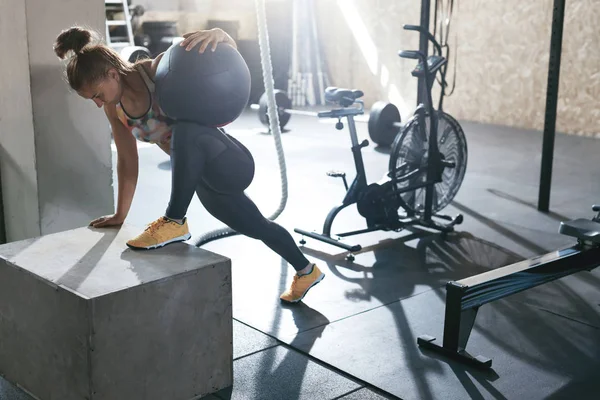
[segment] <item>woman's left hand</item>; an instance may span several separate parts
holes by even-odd
[[[203,53],[210,44],[211,46],[211,50],[215,51],[217,47],[218,43],[224,42],[230,44],[234,47],[236,47],[235,43],[229,35],[220,28],[213,28],[215,29],[205,30],[187,33],[183,35],[184,39],[180,44],[180,46],[186,46],[186,51],[189,51],[194,48],[197,44],[202,42],[199,48],[199,52]]]

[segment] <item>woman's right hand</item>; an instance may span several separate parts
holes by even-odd
[[[113,226],[119,226],[123,224],[124,218],[116,214],[112,215],[103,216],[94,220],[90,222],[89,226],[91,226],[95,228],[99,228]]]

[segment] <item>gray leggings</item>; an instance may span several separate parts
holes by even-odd
[[[203,205],[210,214],[237,232],[252,238],[260,240],[283,258],[297,270],[304,268],[310,263],[296,245],[290,233],[279,225],[265,218],[251,199],[246,196],[244,190],[251,184],[254,174],[254,161],[250,152],[238,141],[220,129],[202,126],[195,123],[178,121],[174,126],[171,144],[172,188],[166,216],[173,219],[183,219],[195,192]]]

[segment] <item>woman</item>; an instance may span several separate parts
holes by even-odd
[[[309,289],[323,279],[324,275],[317,266],[309,262],[298,248],[290,234],[281,226],[265,218],[243,191],[225,193],[214,190],[202,179],[210,174],[215,175],[223,168],[254,169],[252,157],[244,146],[220,129],[199,126],[196,132],[176,131],[177,122],[168,118],[157,104],[153,81],[162,53],[153,60],[148,59],[132,64],[122,58],[110,47],[92,40],[95,34],[77,26],[60,33],[56,40],[54,50],[59,58],[64,59],[72,53],[66,68],[69,85],[82,97],[94,101],[97,106],[103,108],[111,127],[117,153],[118,200],[115,214],[94,219],[89,225],[97,228],[122,225],[128,213],[136,188],[138,173],[138,157],[136,139],[156,144],[171,157],[173,182],[169,204],[164,216],[153,222],[138,236],[126,242],[129,247],[137,249],[152,249],[174,242],[187,240],[191,237],[185,216],[194,191],[207,210],[215,217],[239,233],[262,241],[294,267],[297,272],[289,289],[280,296],[282,301],[294,303],[302,300]],[[213,52],[220,42],[236,47],[234,40],[219,28],[185,34],[181,44],[188,52],[200,44],[198,51],[203,52],[210,46]],[[182,196],[181,191],[189,192],[190,185],[193,185],[189,198]]]

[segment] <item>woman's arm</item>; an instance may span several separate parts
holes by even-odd
[[[235,42],[226,32],[219,28],[215,28],[210,30],[205,30],[187,33],[183,35],[184,39],[180,44],[180,46],[186,46],[186,50],[189,51],[195,47],[198,43],[203,42],[199,48],[199,52],[203,53],[208,46],[212,43],[211,50],[214,51],[219,43],[226,43],[237,49],[237,45]],[[147,61],[150,72],[150,77],[154,79],[158,65],[164,53],[164,52],[158,55],[155,59]]]
[[[117,117],[115,105],[105,105],[104,109],[112,128],[113,136],[117,151],[117,167],[118,189],[118,197],[115,217],[120,220],[124,221],[127,216],[131,206],[137,184],[139,168],[137,144],[135,138]]]
[[[180,46],[186,46],[186,50],[188,51],[195,47],[198,43],[203,42],[199,48],[199,52],[203,53],[212,42],[211,50],[214,51],[219,43],[226,43],[237,49],[237,45],[233,39],[226,32],[219,28],[214,28],[209,30],[205,30],[187,33],[183,35],[184,39],[180,44]]]

